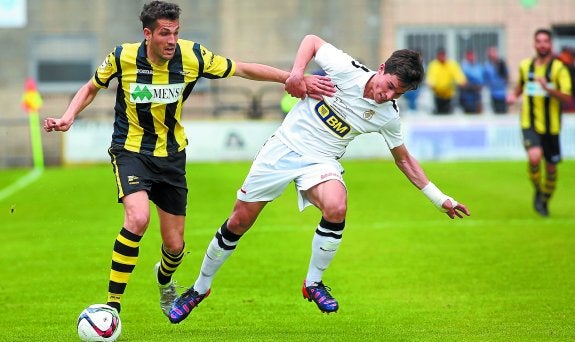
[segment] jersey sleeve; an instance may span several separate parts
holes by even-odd
[[[92,82],[96,87],[101,88],[108,88],[110,81],[116,76],[117,72],[117,68],[115,55],[115,51],[112,51],[105,59],[102,63],[97,69],[93,77],[92,78]]]
[[[348,54],[328,43],[325,43],[317,50],[314,61],[322,68],[335,84],[342,86],[344,82],[355,78],[352,74],[359,75],[358,71],[369,72],[368,69]]]
[[[204,47],[205,46],[200,45],[199,49],[203,60],[204,67],[202,76],[209,79],[224,78],[229,77],[234,75],[236,67],[236,63],[232,60],[216,54]]]
[[[383,137],[387,145],[390,150],[403,144],[404,143],[403,139],[403,135],[401,129],[401,123],[398,116],[384,125],[379,132]]]
[[[568,69],[565,65],[561,65],[558,75],[559,90],[563,93],[569,95],[571,95],[573,90],[572,85],[571,76]]]
[[[318,50],[315,57],[315,61],[327,74],[334,73],[338,70],[348,65],[350,65],[353,58],[342,51],[338,49],[329,43],[324,43]]]

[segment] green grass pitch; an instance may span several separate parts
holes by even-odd
[[[428,175],[442,190],[468,206],[473,216],[455,221],[438,212],[390,161],[343,161],[349,193],[348,217],[342,245],[324,280],[340,303],[339,313],[326,315],[301,297],[301,285],[307,269],[312,235],[321,215],[312,207],[299,214],[293,186],[266,208],[255,225],[246,235],[214,281],[211,295],[180,325],[171,325],[160,311],[152,265],[159,259],[160,239],[155,210],[141,246],[139,261],[123,298],[122,325],[121,341],[575,341],[575,160],[560,164],[558,187],[550,206],[551,218],[539,218],[532,208],[532,191],[527,179],[525,162],[484,162],[422,163]],[[78,341],[75,327],[78,314],[89,304],[105,302],[112,244],[122,224],[122,206],[115,203],[116,188],[110,165],[47,169],[39,180],[0,202],[0,272],[0,341]],[[207,244],[232,208],[236,192],[249,168],[249,163],[188,164],[189,199],[186,238],[189,253],[175,276],[180,285],[189,286],[196,277]],[[0,190],[25,174],[28,170],[0,170]]]

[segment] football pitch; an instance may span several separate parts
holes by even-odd
[[[267,206],[253,228],[244,237],[213,283],[212,294],[181,323],[173,326],[160,311],[153,267],[159,259],[161,242],[155,210],[140,249],[140,258],[122,301],[122,332],[119,341],[575,341],[575,161],[565,161],[560,165],[557,191],[550,205],[551,218],[541,218],[532,210],[532,190],[527,179],[525,162],[479,162],[421,163],[432,181],[445,192],[468,206],[473,216],[455,221],[438,212],[389,160],[343,161],[349,194],[348,213],[343,242],[324,279],[341,305],[338,313],[326,315],[301,297],[301,286],[308,264],[312,236],[321,214],[313,207],[299,213],[294,189],[290,186],[282,196]],[[110,165],[48,168],[37,181],[0,201],[1,260],[0,307],[0,341],[77,341],[76,318],[87,305],[105,302],[112,245],[123,221],[122,205],[115,203],[116,189]],[[196,279],[206,246],[231,210],[236,192],[249,168],[249,163],[196,163],[188,165],[189,203],[185,237],[189,253],[174,278],[186,288]],[[24,176],[29,170],[1,170],[0,190]]]

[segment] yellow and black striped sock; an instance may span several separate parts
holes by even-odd
[[[171,280],[173,273],[177,270],[178,266],[182,263],[185,252],[185,243],[183,249],[176,255],[171,254],[165,250],[164,246],[162,244],[161,253],[162,257],[160,266],[158,274],[158,282],[162,285],[168,284]]]
[[[541,169],[539,164],[534,165],[530,164],[529,165],[528,172],[529,178],[537,191],[541,190],[540,189],[541,177]]]
[[[545,201],[547,201],[550,199],[554,192],[556,187],[557,175],[557,170],[550,172],[547,170],[545,181],[543,185],[541,190],[543,194]]]
[[[125,228],[122,228],[116,239],[112,255],[112,261],[109,281],[108,294],[108,300],[107,304],[115,308],[120,312],[121,308],[120,302],[130,276],[134,269],[138,259],[140,241],[142,237],[130,232]]]

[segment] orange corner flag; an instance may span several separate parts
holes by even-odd
[[[25,111],[29,113],[38,112],[43,103],[42,97],[41,96],[37,89],[36,83],[33,78],[28,78],[25,83],[25,91],[22,97],[22,106]]]

